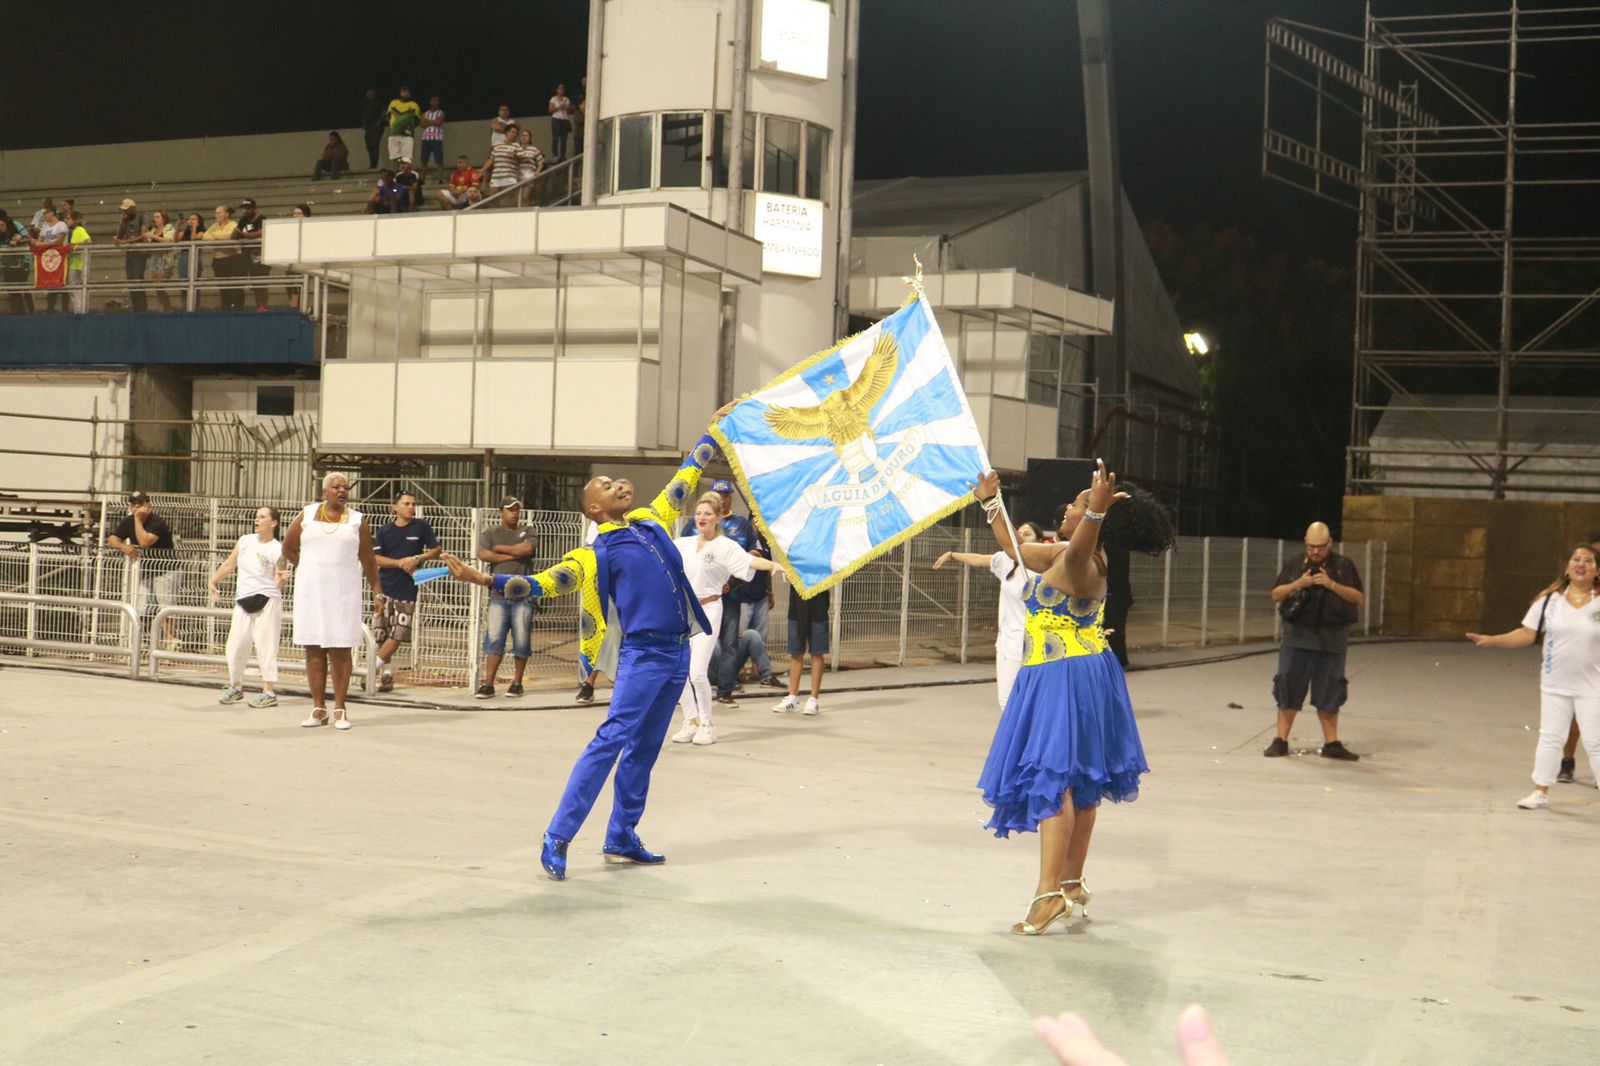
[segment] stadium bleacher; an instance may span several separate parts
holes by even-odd
[[[336,179],[283,178],[233,179],[179,183],[151,183],[85,187],[72,185],[69,175],[56,189],[8,190],[0,195],[0,203],[15,219],[28,223],[46,195],[59,204],[63,197],[73,197],[91,235],[97,242],[108,242],[116,229],[122,198],[132,197],[146,216],[158,208],[170,211],[176,219],[196,211],[210,224],[215,206],[225,203],[233,207],[237,218],[239,202],[247,197],[255,199],[259,210],[268,218],[289,217],[295,204],[309,203],[315,216],[360,213],[368,200],[377,172],[365,170],[348,172]]]

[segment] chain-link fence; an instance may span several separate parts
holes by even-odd
[[[185,653],[162,668],[220,677],[222,656],[230,624],[224,617],[179,611],[152,625],[161,600],[139,595],[140,574],[121,552],[100,546],[124,516],[118,507],[102,507],[94,546],[0,543],[0,653],[66,663],[126,663],[134,627],[124,603],[140,607],[146,645]],[[932,564],[947,550],[988,556],[994,548],[987,531],[937,526],[867,565],[836,587],[833,598],[834,669],[991,660],[996,636],[998,586],[985,569],[953,562],[935,571]],[[1129,572],[1134,602],[1128,625],[1129,648],[1142,650],[1274,639],[1280,625],[1268,592],[1279,569],[1301,549],[1297,541],[1185,537],[1163,558],[1132,557]],[[421,586],[412,642],[395,656],[396,684],[438,690],[468,690],[477,683],[487,593],[482,587],[443,579]],[[243,535],[252,533],[257,502],[157,493],[151,503],[175,533],[181,577],[164,591],[180,608],[213,608],[206,583]],[[578,606],[574,596],[538,604],[527,680],[532,684],[566,685],[577,680]],[[418,509],[448,552],[473,560],[479,535],[499,520],[495,509],[432,506]],[[540,570],[582,543],[584,521],[575,511],[524,511],[521,523],[537,536],[533,567]],[[1381,632],[1386,550],[1382,541],[1338,545],[1359,567],[1368,593],[1357,631]],[[786,667],[788,586],[775,582],[766,645],[777,670]],[[286,590],[280,662],[295,671],[305,659],[292,641],[293,581]],[[391,519],[387,502],[355,503],[376,528]],[[285,530],[303,505],[300,501],[272,501]],[[223,581],[221,607],[231,602],[232,577]],[[365,617],[372,618],[372,590],[363,591]]]

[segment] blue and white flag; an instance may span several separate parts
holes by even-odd
[[[990,467],[981,436],[930,306],[922,296],[862,333],[808,359],[742,400],[710,430],[736,475],[755,522],[802,597],[828,589],[866,563],[971,502],[970,486]]]

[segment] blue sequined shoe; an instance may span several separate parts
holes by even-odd
[[[626,840],[615,842],[607,842],[603,847],[604,861],[611,864],[621,864],[628,863],[644,865],[657,865],[665,862],[665,856],[647,850],[636,833],[630,830]]]
[[[541,866],[552,880],[566,880],[568,841],[558,838],[546,832],[543,837],[540,859]]]

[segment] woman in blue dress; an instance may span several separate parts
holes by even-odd
[[[1136,799],[1141,775],[1148,772],[1123,673],[1102,629],[1106,588],[1105,541],[1157,556],[1175,542],[1171,518],[1149,493],[1117,491],[1116,478],[1099,461],[1090,486],[1066,507],[1058,532],[1061,543],[1015,546],[1000,512],[998,475],[987,473],[975,489],[1001,548],[1032,570],[1024,598],[1028,612],[1021,667],[1002,715],[978,784],[993,812],[987,827],[1003,838],[1014,832],[1039,832],[1041,874],[1026,918],[1010,927],[1018,935],[1038,935],[1062,918],[1066,927],[1091,899],[1082,874],[1100,800],[1120,802]]]

